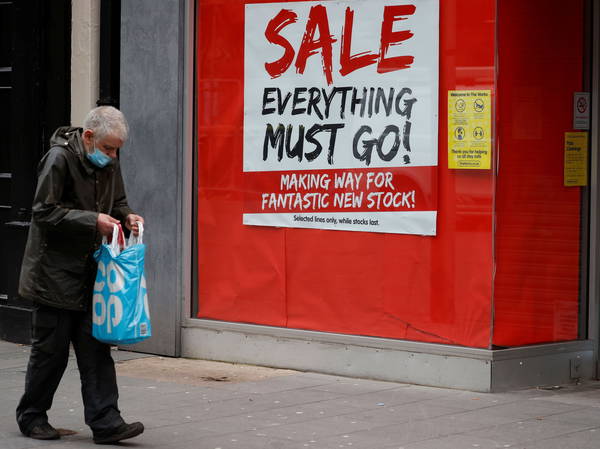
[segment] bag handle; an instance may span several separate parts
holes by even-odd
[[[127,247],[132,246],[136,244],[143,244],[143,239],[144,227],[142,222],[138,221],[135,222],[138,226],[138,236],[135,236],[132,231],[127,242]]]
[[[112,235],[109,240],[106,236],[103,236],[103,244],[107,244],[112,250],[115,255],[118,255],[125,247],[125,239],[123,231],[121,226],[119,222],[119,224],[113,224],[113,230]]]

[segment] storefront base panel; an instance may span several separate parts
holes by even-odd
[[[338,375],[484,392],[492,392],[536,386],[558,385],[591,378],[596,374],[593,368],[593,344],[588,341],[581,341],[497,350],[490,350],[377,338],[326,333],[235,323],[188,319],[182,330],[182,356],[188,357],[317,372]]]
[[[492,378],[492,391],[500,391],[525,387],[546,386],[554,386],[574,382],[585,379],[591,379],[597,377],[594,358],[594,343],[588,340],[521,347],[493,351]]]

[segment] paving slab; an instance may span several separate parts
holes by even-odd
[[[415,443],[411,443],[400,447],[403,449],[506,449],[513,446],[505,446],[493,440],[482,437],[478,437],[467,435],[459,435],[461,434],[434,439],[430,439]],[[398,449],[398,445],[393,445],[383,449]]]
[[[556,421],[565,423],[589,425],[591,427],[600,425],[600,404],[594,408],[588,407],[584,407],[573,411],[546,416],[545,419],[552,421]],[[599,442],[600,440],[600,434],[599,436]]]
[[[530,400],[526,401],[515,401],[508,403],[501,404],[485,409],[486,414],[490,416],[509,417],[514,420],[523,420],[531,418],[547,417],[573,411],[579,410],[583,407],[579,404],[567,404],[559,402],[549,401],[543,400],[539,401],[535,400]],[[480,414],[484,409],[478,409]]]
[[[513,449],[598,449],[600,446],[600,429],[596,428],[583,431],[576,432],[556,437],[552,437],[531,443],[519,444],[510,447]]]
[[[530,419],[495,426],[477,430],[464,432],[467,435],[485,437],[496,441],[500,444],[513,446],[518,444],[531,443],[557,437],[565,436],[569,434],[586,430],[591,430],[592,426],[584,423],[562,423],[548,420]]]
[[[397,424],[410,421],[421,420],[425,420],[448,415],[455,416],[462,416],[462,409],[439,406],[433,401],[423,401],[406,404],[401,404],[394,406],[385,406],[374,409],[365,410],[361,409],[360,413],[349,413],[348,416],[352,418],[373,423],[377,423],[378,425]]]

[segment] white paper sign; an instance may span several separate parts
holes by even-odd
[[[297,2],[247,4],[245,13],[244,116],[244,145],[243,170],[248,173],[338,170],[405,169],[438,166],[438,90],[439,0],[392,1],[388,0],[356,0],[351,1]],[[245,210],[244,223],[309,227],[304,220],[289,220],[282,214],[277,221],[272,219],[274,210]],[[427,235],[435,228],[435,210],[427,210],[433,213],[433,223],[427,223]],[[395,179],[412,179],[411,186],[420,182],[408,173]],[[331,207],[320,204],[314,212],[329,212]],[[389,190],[403,189],[402,185],[389,183]],[[378,232],[403,232],[379,228]],[[422,203],[417,209],[429,208]],[[433,181],[428,173],[426,183]]]
[[[589,92],[575,92],[573,102],[573,128],[580,130],[589,130],[590,126],[590,96]]]

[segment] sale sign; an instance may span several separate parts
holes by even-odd
[[[256,225],[435,235],[437,208],[438,100],[438,50],[439,0],[390,1],[386,0],[341,1],[247,4],[245,12],[244,103],[244,168],[245,186],[244,224]]]

